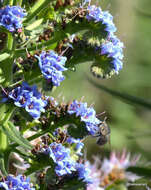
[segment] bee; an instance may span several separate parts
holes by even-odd
[[[110,127],[107,125],[106,120],[107,119],[106,116],[104,120],[99,126],[99,130],[98,133],[93,137],[99,137],[97,141],[97,144],[101,146],[105,145],[107,142],[110,142]]]

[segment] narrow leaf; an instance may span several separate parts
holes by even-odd
[[[17,138],[21,140],[19,141],[21,141],[25,144],[30,147],[32,147],[28,140],[24,138],[16,128],[12,122],[8,121],[8,124],[13,133],[17,136],[15,137],[19,137]]]
[[[21,146],[27,149],[32,149],[32,146],[30,145],[24,144],[24,142],[17,137],[15,133],[11,130],[9,126],[5,124],[6,125],[2,125],[1,128],[4,133],[8,136],[9,139],[10,137],[10,141],[11,139],[14,143],[15,142]]]
[[[0,171],[1,171],[3,175],[7,176],[8,175],[6,169],[5,168],[4,159],[1,155],[0,160]]]
[[[147,167],[148,168],[144,167],[129,167],[127,170],[127,171],[132,172],[138,175],[139,176],[149,177],[150,179],[151,173],[151,168]]]
[[[131,105],[135,104],[136,105],[142,106],[148,109],[151,109],[151,102],[141,98],[127,94],[128,93],[122,93],[115,90],[110,89],[100,84],[98,84],[92,80],[93,79],[88,78],[88,81],[94,85],[96,87],[111,95],[117,97],[115,98],[119,98],[127,103]]]
[[[38,19],[40,20],[37,20],[29,25],[24,29],[29,30],[31,31],[41,25],[43,21],[43,19]]]
[[[6,59],[11,55],[7,53],[4,53],[0,55],[0,62]]]
[[[29,15],[30,16],[26,16],[28,17],[24,20],[24,22],[28,22],[30,20],[35,16],[40,13],[40,11],[50,3],[50,0],[38,0],[35,4],[31,9]]]

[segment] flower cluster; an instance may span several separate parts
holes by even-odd
[[[123,66],[123,61],[122,63],[123,55],[123,48],[124,46],[122,42],[113,34],[114,35],[110,36],[108,40],[103,43],[102,44],[100,48],[101,48],[101,55],[108,55],[106,56],[112,59],[112,61],[110,63],[112,64],[114,69],[117,74],[118,74],[119,70],[121,70]]]
[[[77,102],[79,101],[75,100],[70,104],[68,111],[69,115],[76,114],[76,116],[80,116],[81,121],[85,123],[86,124],[86,128],[89,134],[91,135],[95,135],[98,131],[98,126],[101,122],[100,120],[96,118],[96,114],[95,110],[91,107],[87,107],[87,103]]]
[[[75,170],[74,165],[74,161],[71,159],[70,154],[70,149],[64,147],[62,144],[54,142],[55,143],[51,143],[48,148],[44,149],[44,153],[49,154],[49,158],[50,156],[56,165],[55,170],[55,171],[58,176],[62,176],[67,174],[71,174],[73,170],[74,172]]]
[[[72,137],[68,137],[66,141],[68,144],[75,144],[76,146],[75,145],[76,154],[80,156],[82,156],[82,155],[81,151],[84,146],[84,145],[81,141],[80,139],[76,139]]]
[[[90,182],[89,173],[89,169],[86,169],[84,165],[82,164],[77,163],[71,156],[71,153],[69,148],[67,148],[60,143],[58,143],[54,142],[50,144],[48,148],[43,148],[43,153],[47,154],[54,162],[56,164],[55,169],[55,173],[59,176],[70,175],[76,173],[78,174],[78,179],[84,181],[82,182],[88,183]]]
[[[111,58],[111,62],[110,63],[112,66],[116,74],[117,73],[118,75],[119,70],[121,70],[123,66],[122,60],[123,58],[123,50],[124,46],[122,42],[114,35],[114,32],[116,32],[116,28],[113,22],[113,16],[107,11],[102,11],[100,7],[97,7],[95,5],[89,6],[88,5],[87,12],[88,12],[86,16],[87,20],[91,21],[92,20],[95,22],[101,22],[104,26],[105,24],[105,30],[107,33],[107,40],[105,40],[99,48],[96,49],[101,49],[100,55],[105,55],[109,58]]]
[[[45,108],[47,104],[47,99],[46,101],[44,96],[43,98],[42,96],[38,91],[36,86],[35,85],[31,87],[26,83],[24,82],[23,81],[22,85],[14,89],[10,92],[9,93],[8,98],[12,99],[13,100],[15,105],[19,107],[25,108],[25,109],[34,119],[38,119],[40,116],[41,112],[45,112]]]
[[[47,81],[52,83],[54,87],[55,86],[59,86],[61,81],[63,81],[65,77],[63,76],[62,72],[67,70],[64,66],[67,59],[67,58],[63,56],[59,56],[58,54],[51,50],[52,51],[47,52],[43,51],[39,56],[36,56],[39,62],[39,66],[42,73],[44,77]]]
[[[6,179],[2,182],[0,182],[0,189],[11,190],[35,190],[35,188],[31,187],[32,183],[31,185],[29,178],[27,178],[23,175],[19,175],[16,177],[15,177],[11,175],[7,176]]]
[[[113,22],[113,16],[107,11],[102,11],[100,7],[96,7],[95,5],[91,5],[93,6],[88,6],[87,11],[86,19],[89,21],[100,22],[104,25],[105,25],[105,30],[108,34],[108,36],[117,30],[116,29],[116,28]]]
[[[91,164],[88,160],[85,164],[85,167],[89,168],[91,172],[89,176],[93,179],[93,183],[88,185],[87,188],[87,190],[96,189],[100,190],[104,190],[106,186],[110,185],[111,184],[115,181],[121,179],[121,180],[125,179],[130,181],[134,181],[139,178],[139,177],[134,174],[126,172],[126,169],[127,167],[136,165],[137,161],[139,160],[139,156],[137,156],[132,159],[130,159],[130,154],[127,154],[124,150],[122,154],[118,154],[114,152],[111,153],[110,159],[104,159],[102,163],[98,157],[95,158],[95,160],[94,164]]]
[[[76,170],[78,174],[78,179],[83,181],[84,182],[88,184],[91,184],[92,183],[92,179],[90,177],[90,169],[86,167],[82,164],[80,163],[76,163],[76,167],[75,165],[76,169]]]
[[[7,6],[1,9],[0,10],[0,26],[3,26],[4,27],[11,32],[17,31],[18,30],[22,28],[22,21],[24,16],[26,16],[26,14],[22,8],[18,6]]]

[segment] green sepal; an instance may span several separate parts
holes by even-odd
[[[25,175],[29,175],[35,172],[42,170],[47,167],[51,167],[54,168],[54,163],[50,157],[48,156],[50,155],[46,155],[42,153],[37,153],[35,157],[34,155],[33,158],[29,160],[30,166],[25,173]]]
[[[68,176],[66,178],[66,175],[63,179],[63,183],[64,182],[62,186],[62,187],[60,189],[61,190],[61,189],[62,188],[62,189],[66,190],[70,190],[68,189],[73,190],[85,190],[86,188],[86,183],[85,183],[81,180],[79,180],[76,176],[72,177]]]
[[[97,77],[97,78],[106,79],[110,78],[115,74],[115,70],[113,66],[113,64],[111,64],[111,62],[112,60],[105,55],[103,56],[104,55],[99,55],[99,52],[98,55],[95,56],[95,62],[91,65],[91,69],[90,69],[93,75]]]

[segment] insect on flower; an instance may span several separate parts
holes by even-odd
[[[97,141],[97,144],[101,146],[105,145],[107,142],[110,142],[110,128],[107,124],[106,121],[107,117],[105,117],[104,121],[100,124],[99,125],[99,130],[97,134],[93,136],[95,137],[99,137]]]

